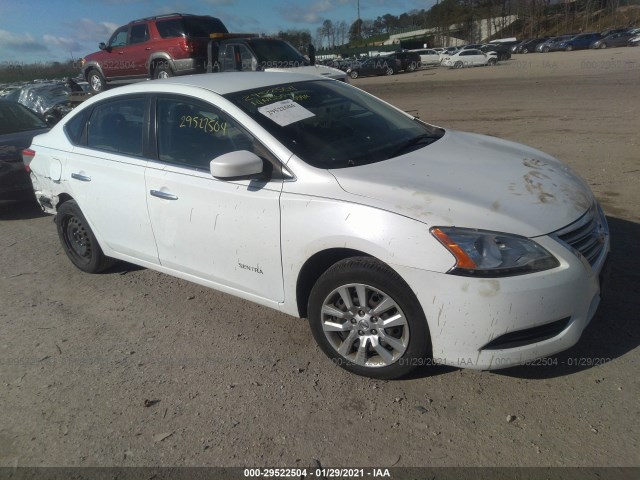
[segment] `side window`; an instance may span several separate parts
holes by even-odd
[[[109,43],[110,47],[115,47],[126,46],[127,42],[128,27],[126,26],[119,29],[113,34]]]
[[[67,122],[64,127],[65,132],[70,141],[74,144],[81,144],[85,125],[86,121],[86,110],[76,115]]]
[[[130,98],[125,100],[106,102],[95,107],[90,118],[87,135],[87,147],[128,155],[141,156],[143,148],[143,127],[145,98]]]
[[[249,49],[246,45],[238,45],[238,50],[240,55],[242,66],[242,71],[255,71],[257,67],[257,61],[254,57]]]
[[[246,150],[251,151],[264,158],[263,147],[248,133],[238,126],[237,122],[211,105],[202,104],[185,99],[160,97],[157,101],[157,135],[159,160],[171,164],[208,171],[211,160],[223,154],[240,150]]]
[[[149,39],[149,35],[148,28],[147,24],[140,24],[132,26],[131,31],[130,40],[130,44],[136,44],[145,42]]]
[[[238,44],[230,44],[225,46],[224,57],[224,70],[227,71],[237,70],[248,71],[255,71],[257,67],[257,62],[249,49],[246,45]]]

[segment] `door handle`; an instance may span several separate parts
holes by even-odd
[[[170,193],[157,190],[150,190],[150,194],[153,196],[163,199],[168,200],[177,200],[178,196],[175,195]]]
[[[150,47],[146,47],[145,50],[147,50],[147,51],[152,49]]]
[[[79,180],[85,182],[89,182],[91,181],[91,177],[82,174],[76,173],[72,173],[71,176],[74,179]]]

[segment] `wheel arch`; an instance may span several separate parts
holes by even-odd
[[[150,78],[153,78],[154,72],[157,67],[159,63],[165,63],[175,73],[175,66],[173,61],[171,57],[167,54],[157,53],[149,58],[148,63],[148,74]]]
[[[376,258],[371,255],[358,250],[346,248],[330,248],[316,253],[306,260],[299,272],[296,284],[296,297],[297,307],[300,318],[306,318],[308,313],[307,310],[309,297],[313,287],[322,274],[337,262],[354,257],[367,257]]]

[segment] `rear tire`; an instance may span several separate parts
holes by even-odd
[[[359,74],[357,71],[351,71],[350,74],[349,74],[352,79],[354,79],[358,78]]]
[[[573,50],[573,46],[572,45],[568,45],[565,49],[565,51],[567,51],[568,52]]]
[[[394,74],[395,72],[393,68],[392,67],[388,67],[385,72],[385,75],[389,76]]]
[[[158,79],[169,78],[174,76],[173,72],[170,67],[166,62],[162,62],[156,66],[153,72],[153,78]]]
[[[407,374],[417,366],[422,364],[430,349],[430,340],[427,322],[419,302],[406,282],[393,270],[384,263],[370,257],[354,257],[336,263],[321,276],[312,289],[308,305],[309,319],[313,336],[324,353],[342,368],[359,375],[382,379],[398,378]]]
[[[544,47],[542,50],[543,53],[548,53],[550,50],[550,48],[548,47]]]
[[[59,237],[63,249],[70,260],[79,269],[88,273],[97,273],[109,267],[115,263],[114,259],[105,256],[96,239],[87,221],[75,200],[68,200],[58,208],[56,218],[56,224]]]
[[[452,68],[459,69],[463,67],[463,62],[461,61],[457,61],[454,65],[454,67]]]
[[[492,58],[488,60],[488,65],[491,66],[495,66],[497,63],[496,59]]]
[[[601,49],[605,49],[607,48],[607,44],[605,43],[601,43],[599,48]]]

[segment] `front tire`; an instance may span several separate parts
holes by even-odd
[[[421,364],[429,352],[430,344],[427,322],[419,302],[408,285],[398,274],[385,264],[375,259],[366,257],[355,257],[336,263],[321,276],[311,291],[308,307],[310,325],[313,336],[324,353],[342,368],[359,375],[381,379],[390,379],[402,377]]]
[[[78,205],[75,200],[68,200],[61,205],[58,209],[56,217],[57,230],[62,247],[68,257],[77,268],[88,273],[97,273],[107,268],[113,264],[115,260],[105,256]]]
[[[495,66],[497,62],[496,59],[492,58],[488,60],[488,65],[491,66]]]
[[[106,85],[106,81],[103,75],[96,69],[92,69],[87,76],[87,80],[91,89],[92,93],[96,94],[101,92],[105,90]]]
[[[350,74],[349,74],[352,79],[354,79],[358,78],[359,74],[357,71],[351,71]]]
[[[568,52],[573,50],[573,46],[572,45],[568,45],[565,49],[565,51],[567,51]]]
[[[453,68],[457,69],[461,69],[463,67],[463,63],[462,61],[459,61],[455,62],[455,63]]]
[[[601,49],[605,49],[607,48],[607,44],[605,43],[601,43],[599,48]]]

